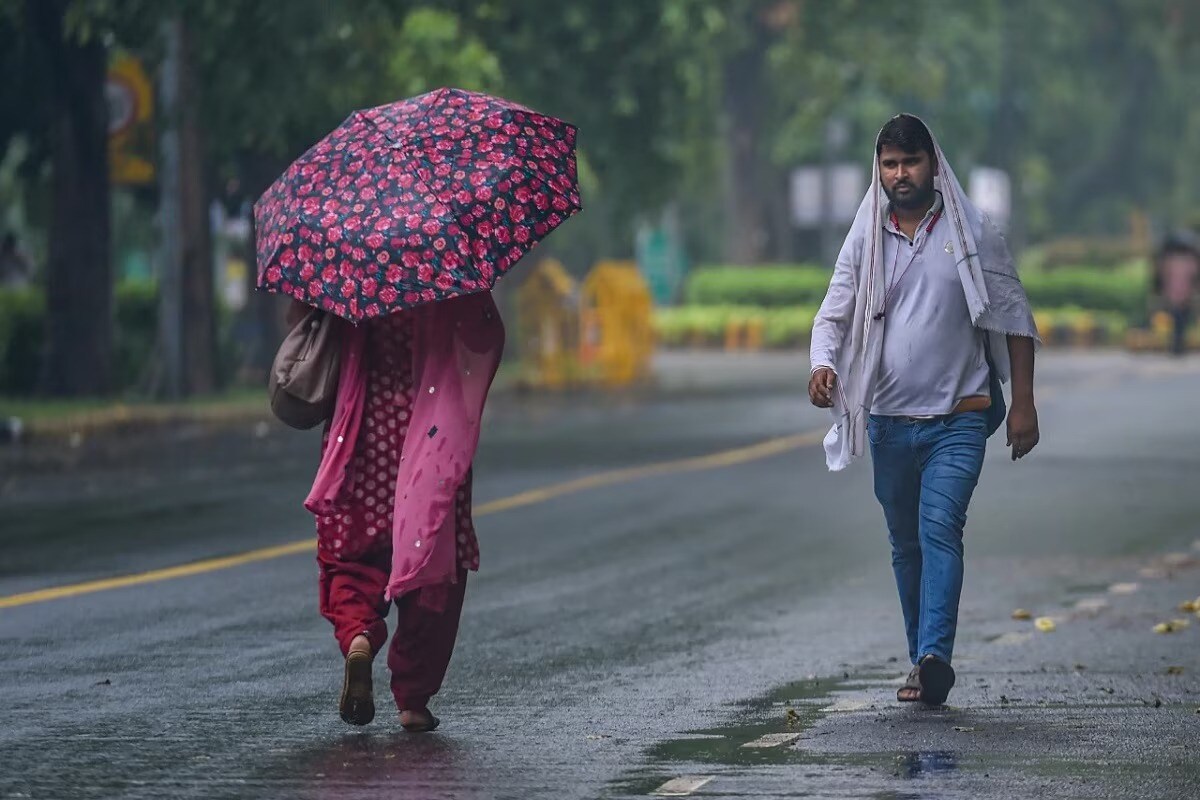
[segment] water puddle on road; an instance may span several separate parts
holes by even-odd
[[[1189,703],[1151,704],[1026,701],[1016,700],[935,709],[893,702],[892,694],[901,674],[881,671],[795,682],[765,695],[730,707],[726,724],[690,731],[647,748],[643,764],[610,783],[601,797],[611,800],[662,796],[871,798],[896,800],[1005,798],[1056,791],[1056,796],[1091,797],[1098,782],[1107,789],[1136,787],[1156,780],[1170,786],[1185,785],[1198,774],[1182,749],[1157,751],[1154,757],[1117,759],[1103,749],[1114,716],[1145,726],[1145,714],[1175,715],[1181,725],[1197,713]],[[670,787],[695,786],[685,793],[669,794]]]
[[[713,777],[694,796],[755,795],[764,792],[772,796],[812,796],[815,785],[823,796],[832,789],[834,797],[846,792],[848,796],[914,800],[927,796],[919,791],[859,793],[863,773],[876,773],[875,784],[883,776],[914,779],[958,769],[958,753],[943,750],[858,754],[826,754],[804,749],[820,719],[829,714],[872,710],[868,704],[838,698],[860,688],[894,682],[897,674],[880,672],[799,681],[737,706],[728,725],[690,731],[676,738],[660,742],[647,750],[647,764],[610,785],[606,797],[654,797],[656,791],[680,775]]]

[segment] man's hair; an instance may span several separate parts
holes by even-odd
[[[895,147],[906,153],[914,153],[924,150],[929,156],[931,161],[936,161],[936,157],[932,137],[925,125],[917,118],[908,114],[899,114],[889,120],[882,130],[878,138],[876,150],[877,158],[885,145]]]

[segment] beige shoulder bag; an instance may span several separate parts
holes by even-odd
[[[274,360],[269,377],[269,395],[272,410],[276,417],[289,426],[303,430],[310,429],[332,417],[335,408],[338,385],[341,341],[338,335],[338,319],[318,309],[311,309],[284,339]]]

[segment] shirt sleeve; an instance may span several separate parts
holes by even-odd
[[[857,291],[857,270],[855,266],[861,251],[857,237],[848,237],[838,257],[826,296],[815,318],[810,345],[810,361],[813,370],[824,367],[835,369],[840,359],[845,340],[849,332],[854,311]]]

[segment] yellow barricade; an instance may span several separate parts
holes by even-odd
[[[758,351],[763,348],[765,325],[762,319],[752,319],[734,318],[727,321],[725,333],[725,351]]]
[[[557,389],[570,385],[576,380],[578,372],[577,360],[579,323],[577,284],[559,261],[547,259],[538,263],[517,291],[517,333],[523,384],[531,387]]]
[[[654,335],[652,325],[652,298],[646,283],[633,261],[601,261],[595,265],[583,282],[580,306],[580,361],[588,377],[610,387],[627,386],[648,376],[654,349]]]

